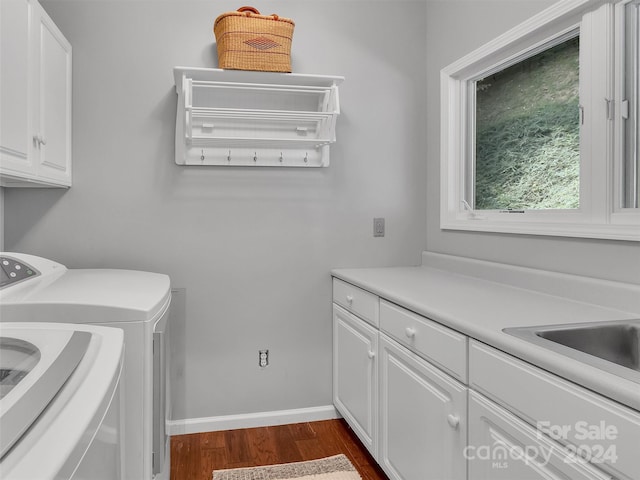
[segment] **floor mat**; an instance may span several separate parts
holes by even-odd
[[[335,456],[309,461],[254,467],[220,470],[213,470],[213,480],[361,480],[361,477],[345,455],[341,454]]]

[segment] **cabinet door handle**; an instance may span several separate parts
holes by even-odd
[[[375,356],[375,352],[371,351],[368,351],[368,357],[369,359],[373,359]]]
[[[405,334],[408,338],[412,339],[415,338],[416,332],[415,328],[407,327],[405,330]]]
[[[460,420],[458,416],[451,414],[450,413],[447,417],[447,421],[448,423],[454,430],[458,428]]]
[[[43,136],[38,135],[34,135],[33,137],[33,141],[35,145],[36,143],[38,147],[41,147],[42,145],[46,145],[46,141]]]
[[[351,295],[347,295],[346,298],[347,303],[350,305],[352,305],[353,301],[353,296]]]

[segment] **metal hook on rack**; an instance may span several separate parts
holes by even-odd
[[[229,162],[231,162],[231,151],[230,149],[228,153],[227,160]]]
[[[305,152],[304,162],[307,163],[308,161],[308,152]]]
[[[279,160],[281,164],[283,161],[283,156],[282,152],[280,152],[280,155]]]
[[[254,152],[253,161],[256,162],[257,162],[257,152]]]
[[[201,155],[200,160],[203,161],[205,160],[204,150],[202,148],[201,153]]]

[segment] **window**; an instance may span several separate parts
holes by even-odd
[[[474,173],[474,206],[476,210],[573,209],[579,207],[579,38],[577,34],[571,38],[470,83],[475,92],[475,155],[469,155]]]
[[[622,121],[624,125],[623,130],[623,187],[622,208],[640,208],[640,162],[639,155],[640,127],[638,117],[638,113],[640,105],[639,93],[640,87],[640,1],[634,1],[624,5],[624,22],[619,22],[624,29],[623,62],[623,69],[621,76],[623,82],[621,112]]]
[[[570,2],[560,2],[450,66],[442,70],[441,228],[517,233],[640,240],[638,137],[638,77],[640,25],[640,0],[621,0],[604,3],[593,0],[577,0]]]

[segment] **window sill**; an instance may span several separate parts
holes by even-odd
[[[466,214],[460,214],[459,218],[441,221],[441,230],[448,230],[515,234],[517,234],[602,239],[640,242],[640,225],[607,225],[542,222],[530,223],[511,221],[500,221],[478,218],[471,218]]]

